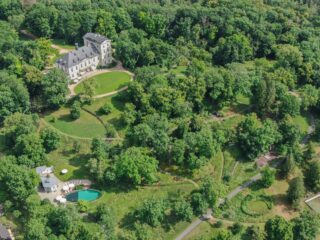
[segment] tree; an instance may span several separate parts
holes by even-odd
[[[105,103],[104,105],[100,107],[99,112],[100,114],[107,115],[111,113],[113,109],[112,105],[109,103]]]
[[[319,97],[319,91],[313,86],[309,84],[305,84],[301,89],[300,98],[301,96],[301,107],[305,110],[306,110],[311,107],[315,107],[317,105]]]
[[[94,80],[95,79],[88,79],[83,82],[83,93],[85,97],[85,99],[89,102],[91,102],[93,97],[95,94],[95,90],[96,84]]]
[[[320,191],[320,163],[317,161],[312,161],[307,168],[306,174],[305,175],[306,179],[306,183],[309,188],[313,191],[316,192]]]
[[[36,130],[38,126],[38,117],[35,115],[28,115],[20,113],[16,113],[11,115],[6,118],[3,124],[4,126],[3,130],[5,135],[6,145],[9,147],[13,147],[16,143],[18,137],[25,134],[30,134],[36,132]]]
[[[2,122],[5,118],[11,114],[17,112],[26,113],[29,111],[30,105],[29,95],[27,90],[20,79],[17,79],[14,75],[10,75],[4,71],[0,71],[0,122]]]
[[[14,152],[15,154],[18,158],[18,162],[29,167],[36,167],[42,165],[46,162],[47,158],[45,152],[45,150],[42,144],[42,141],[37,133],[31,133],[29,134],[20,135],[16,140],[16,143],[14,147]]]
[[[101,159],[106,159],[109,157],[110,145],[109,145],[103,140],[98,138],[94,138],[91,143],[91,149],[92,157],[93,157],[100,160]]]
[[[70,109],[70,115],[71,119],[75,120],[80,118],[81,110],[80,102],[79,101],[75,101],[72,105]]]
[[[270,120],[266,120],[262,124],[255,115],[249,115],[238,125],[237,130],[237,135],[238,143],[241,149],[248,158],[252,160],[259,156],[259,155],[264,153],[268,151],[273,144],[279,141],[280,137],[276,124]]]
[[[152,157],[148,156],[146,149],[135,147],[131,147],[119,155],[116,160],[115,167],[115,173],[118,179],[122,179],[134,185],[139,185],[145,183],[151,183],[155,182],[157,178],[156,176],[158,161]]]
[[[251,45],[250,41],[245,35],[241,34],[234,34],[230,36],[225,38],[219,38],[217,46],[214,50],[214,59],[217,64],[225,65],[225,64],[233,62],[243,62],[252,58],[253,54]]]
[[[142,206],[135,211],[135,217],[139,220],[144,223],[146,223],[153,227],[159,226],[163,221],[165,217],[165,212],[167,208],[167,205],[165,201],[161,199],[157,199],[153,198],[143,202]]]
[[[268,167],[266,167],[262,172],[262,176],[260,181],[262,186],[266,188],[270,187],[273,183],[275,180],[275,170],[272,169]]]
[[[276,46],[276,56],[278,61],[278,65],[284,68],[290,68],[297,69],[302,64],[303,60],[303,56],[298,47],[287,44],[282,44],[284,45],[280,45]]]
[[[60,143],[60,135],[57,131],[52,128],[47,127],[43,129],[42,129],[40,133],[41,139],[46,150],[46,152],[50,152],[57,149],[59,147]]]
[[[97,210],[95,214],[95,217],[98,222],[102,227],[104,233],[108,240],[109,239],[116,239],[115,231],[116,223],[114,219],[114,213],[110,208],[105,205],[102,204],[97,207]]]
[[[185,199],[181,197],[177,199],[173,204],[171,212],[174,217],[179,220],[186,221],[191,221],[193,216],[193,211],[190,203],[185,200]]]
[[[79,210],[79,212],[84,213],[88,211],[89,207],[89,205],[87,201],[81,200],[77,202],[77,206]]]
[[[293,220],[293,239],[296,240],[315,240],[319,231],[320,223],[319,218],[320,217],[315,214],[311,212],[307,211],[303,211],[300,216],[294,219]]]
[[[197,192],[193,192],[191,196],[191,203],[194,213],[198,215],[203,214],[209,207],[209,205],[207,201],[203,195],[199,192],[195,191]]]
[[[71,229],[73,224],[74,218],[75,220],[77,216],[75,214],[72,210],[73,209],[58,207],[60,208],[53,208],[51,212],[48,215],[48,225],[55,234],[58,235],[63,234],[61,235],[67,234]]]
[[[290,182],[288,191],[287,192],[287,197],[290,203],[293,204],[294,207],[297,208],[300,206],[301,199],[305,196],[305,190],[303,178],[302,176],[299,176],[295,178]]]
[[[211,69],[207,71],[204,75],[204,79],[206,80],[207,88],[207,93],[212,101],[217,104],[219,108],[221,108],[227,105],[234,103],[236,99],[237,94],[238,94],[240,89],[237,88],[235,76],[233,75],[231,71],[224,68],[219,68],[215,69]]]
[[[265,239],[264,232],[259,229],[261,228],[257,227],[259,226],[253,225],[251,226],[246,229],[246,233],[244,234],[249,238],[247,239],[254,240],[263,240]]]
[[[5,162],[5,159],[2,159],[2,163],[0,166],[0,178],[4,188],[7,193],[13,201],[17,204],[22,206],[26,200],[29,196],[35,193],[35,190],[39,183],[39,176],[35,172],[30,170],[24,166],[20,166],[15,164]]]
[[[44,76],[42,82],[42,91],[43,91],[42,95],[45,103],[47,107],[53,109],[59,107],[66,102],[66,96],[68,93],[68,81],[67,77],[63,71],[57,68],[53,68],[55,69],[48,71],[50,72],[45,75]]]
[[[251,102],[259,116],[263,116],[264,117],[269,115],[274,112],[276,97],[277,99],[276,84],[274,80],[273,80],[271,75],[267,73],[265,74],[264,74],[263,78],[259,80],[255,87],[252,95]]]
[[[38,36],[50,38],[57,23],[58,18],[58,14],[57,9],[53,6],[44,6],[46,5],[40,3],[33,6],[30,10],[26,16],[25,23],[28,28],[29,29],[36,35]]]
[[[277,216],[273,218],[268,220],[265,225],[265,227],[266,239],[271,240],[292,240],[293,238],[292,228],[292,224],[286,221],[283,217]]]
[[[287,177],[294,172],[296,164],[295,165],[295,161],[294,156],[292,152],[291,152],[285,157],[285,161],[282,169],[282,174],[286,177]]]
[[[220,230],[216,236],[211,239],[215,240],[230,240],[232,239],[232,235],[228,230],[224,229],[222,230]]]

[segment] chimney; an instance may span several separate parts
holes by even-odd
[[[77,43],[75,43],[75,49],[78,50],[79,46],[79,44]]]

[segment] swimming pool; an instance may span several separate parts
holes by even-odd
[[[68,201],[75,202],[82,200],[87,201],[92,201],[97,199],[101,197],[101,192],[93,189],[88,189],[84,190],[80,190],[73,192],[72,192],[65,196]]]

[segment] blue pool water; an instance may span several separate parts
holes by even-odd
[[[81,190],[70,193],[67,195],[66,196],[67,201],[76,202],[80,200],[88,201],[92,201],[97,199],[100,198],[101,194],[102,193],[96,190],[91,189],[87,189],[85,190]]]

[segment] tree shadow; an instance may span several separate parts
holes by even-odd
[[[69,114],[64,114],[58,117],[60,118],[57,118],[61,121],[68,122],[72,122],[76,121],[72,119]]]

